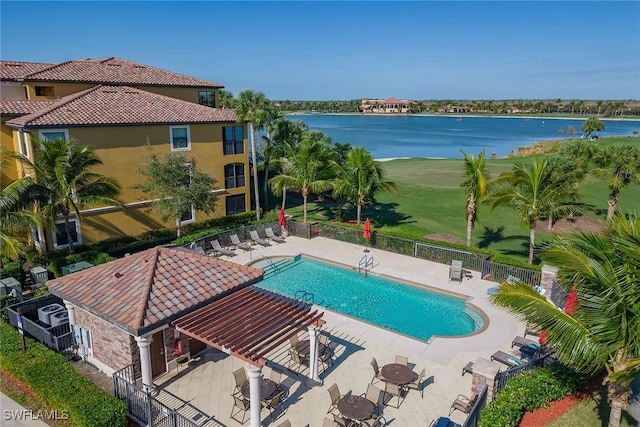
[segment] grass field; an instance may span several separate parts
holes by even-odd
[[[593,397],[583,400],[575,405],[572,409],[551,423],[546,427],[573,427],[577,426],[584,427],[599,427],[606,426],[608,422],[610,413],[610,405],[606,398],[606,391],[602,390],[599,394]],[[621,427],[636,427],[638,424],[628,411],[624,410],[622,411]]]
[[[363,210],[363,219],[367,217],[371,219],[374,230],[399,233],[407,237],[418,239],[430,234],[444,234],[457,238],[463,243],[466,239],[466,217],[465,206],[466,196],[459,186],[462,179],[463,163],[461,159],[406,159],[389,161],[382,163],[388,179],[398,184],[398,191],[394,193],[379,193],[375,204],[368,205]],[[490,249],[525,261],[528,253],[528,228],[520,223],[513,210],[506,208],[498,208],[492,211],[482,204],[479,209],[479,221],[474,228],[472,245]],[[606,213],[608,192],[604,182],[588,177],[579,190],[584,202],[590,204],[594,209],[586,215],[603,221]],[[316,201],[311,196],[308,211],[310,220],[336,220],[336,204],[328,201]],[[620,193],[619,211],[640,211],[640,185],[631,185]],[[511,168],[515,162],[531,162],[533,157],[494,159],[486,161],[493,177]],[[297,220],[302,221],[302,199],[296,194],[290,194],[287,200],[287,213],[293,215]],[[628,137],[599,139],[600,144],[632,144],[640,146],[640,138]],[[538,232],[536,240],[538,246],[553,238],[553,234]],[[343,219],[355,219],[355,207],[344,212]],[[270,200],[270,208],[274,209],[279,200],[273,196]]]

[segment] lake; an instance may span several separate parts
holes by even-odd
[[[285,117],[290,120],[300,120],[307,124],[310,129],[319,130],[331,137],[333,142],[349,143],[353,146],[363,146],[377,159],[404,157],[461,158],[460,150],[477,155],[481,150],[486,148],[488,157],[494,152],[499,158],[522,146],[530,145],[538,141],[564,139],[568,138],[568,127],[573,126],[575,130],[574,137],[580,137],[582,125],[586,119],[559,119],[555,118],[443,116],[421,115],[370,115],[292,114]],[[630,120],[602,120],[606,129],[599,136],[631,136],[640,129],[640,121]]]

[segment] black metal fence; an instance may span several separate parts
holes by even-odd
[[[49,295],[25,301],[12,305],[7,308],[9,324],[17,329],[18,325],[17,317],[20,311],[22,319],[22,329],[26,334],[56,351],[61,353],[71,348],[73,344],[72,334],[68,322],[57,326],[46,327],[37,322],[37,312],[39,308],[55,303],[63,305],[63,301],[60,298],[53,295]]]
[[[466,419],[462,426],[463,427],[476,427],[478,423],[479,419],[480,413],[487,403],[488,386],[486,384],[478,395],[475,403],[468,414]]]
[[[133,364],[125,367],[113,374],[114,388],[114,395],[125,402],[128,415],[142,425],[147,425],[157,427],[219,427],[223,425],[210,416],[184,400],[166,390],[160,389],[149,391],[142,390],[141,374],[138,366]]]
[[[517,376],[527,371],[539,368],[547,365],[556,360],[553,352],[548,352],[539,357],[531,359],[528,363],[514,367],[502,372],[499,372],[495,379],[494,388],[494,396],[498,391],[504,387],[509,379]]]

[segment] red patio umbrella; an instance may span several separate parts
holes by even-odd
[[[367,218],[363,226],[363,237],[368,241],[371,237],[371,224],[369,218]],[[366,246],[364,252],[369,252],[368,248]]]
[[[571,289],[571,290],[565,301],[565,307],[564,309],[565,313],[571,316],[576,312],[578,303],[578,296],[576,286],[574,285]]]

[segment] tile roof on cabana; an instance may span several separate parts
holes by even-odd
[[[221,84],[142,64],[115,57],[108,58],[75,60],[52,64],[41,64],[12,61],[1,61],[0,78],[20,81],[55,82],[126,85],[176,86],[181,87],[224,88]]]
[[[261,280],[263,276],[263,270],[213,258],[180,248],[157,247],[46,282],[51,293],[110,322],[134,335],[140,335],[220,298]]]
[[[94,87],[62,98],[50,105],[35,112],[6,122],[7,126],[22,127],[96,126],[121,125],[166,124],[186,124],[236,122],[236,115],[233,109],[214,108],[126,86],[111,86],[99,85]]]
[[[197,310],[173,322],[177,330],[189,336],[235,356],[251,364],[262,367],[265,362],[264,357],[292,337],[310,326],[322,326],[325,322],[322,318],[324,312],[319,312],[309,303],[291,298],[256,286],[249,286]]]
[[[56,102],[55,100],[22,100],[2,99],[0,102],[0,114],[8,116],[16,116],[33,113],[38,111]]]

